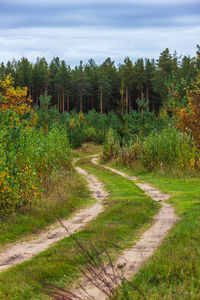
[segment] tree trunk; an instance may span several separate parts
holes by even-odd
[[[140,99],[142,99],[143,95],[143,89],[141,87],[140,94]]]
[[[58,110],[60,113],[60,101],[59,92],[59,88],[58,90],[58,94],[57,103]]]
[[[31,107],[35,106],[34,105],[33,100],[33,91],[31,85],[29,88],[29,97],[31,98],[32,102],[31,103]]]
[[[31,87],[29,85],[27,95],[29,98],[31,95]]]
[[[65,104],[64,101],[65,103],[64,98],[64,88],[62,88],[62,112],[64,112],[65,108]]]
[[[92,95],[91,100],[92,109],[94,109],[94,97]]]
[[[121,98],[121,103],[123,103],[124,97],[124,83],[122,79],[121,86],[121,92],[120,90]]]
[[[128,98],[129,90],[128,92],[128,87],[126,84],[126,110],[128,114],[128,101],[129,99],[128,100],[129,96]]]
[[[80,92],[80,112],[82,112],[82,101],[83,97],[82,90]]]
[[[33,86],[31,91],[32,93],[32,100],[34,104],[34,91]]]
[[[149,100],[149,87],[147,85],[146,90],[146,99]]]
[[[78,112],[78,96],[76,96],[76,112]]]
[[[67,93],[67,112],[69,112],[69,90]]]
[[[96,112],[98,112],[98,96],[96,94],[96,99],[95,103],[96,105],[95,104],[96,108]]]
[[[131,96],[129,92],[129,114],[131,111],[131,103],[132,105],[131,100]]]
[[[37,102],[39,102],[38,99],[38,91],[36,89],[36,105],[40,104]]]
[[[103,100],[102,97],[103,99],[103,95],[102,86],[100,89],[100,112],[102,115],[103,111],[103,102],[102,104]]]
[[[44,94],[43,89],[41,89],[40,92],[39,96]],[[40,104],[40,110],[42,107],[41,102]]]

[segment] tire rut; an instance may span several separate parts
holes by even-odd
[[[145,183],[139,183],[133,181],[139,180],[136,177],[128,175],[118,170],[108,166],[101,166],[109,170],[134,182],[134,184],[141,188],[144,192],[154,200],[161,203],[162,206],[160,210],[153,218],[153,225],[141,235],[140,239],[136,243],[132,248],[126,250],[119,256],[114,264],[114,270],[117,272],[120,267],[123,266],[123,278],[128,279],[138,271],[161,244],[163,240],[167,235],[170,229],[176,224],[179,219],[175,213],[174,207],[170,204],[163,202],[170,198],[170,196]],[[110,292],[108,287],[96,278],[96,282],[97,286],[94,286],[89,280],[85,279],[81,282],[81,286],[84,286],[84,289],[89,297],[88,299],[103,300],[107,298],[106,294],[102,290],[106,291],[108,296]],[[81,289],[77,289],[73,291],[77,296],[85,298],[85,292]],[[114,283],[112,279],[109,283],[112,288],[116,288],[117,286],[121,284],[121,280]],[[109,274],[113,274],[113,269],[108,265],[106,268],[106,272]],[[97,158],[92,158],[92,162],[98,165]]]

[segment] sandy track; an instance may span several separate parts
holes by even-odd
[[[6,270],[11,266],[18,264],[30,259],[34,256],[40,253],[45,250],[51,245],[81,229],[89,223],[92,220],[96,218],[103,210],[103,206],[102,202],[109,194],[104,190],[103,185],[96,177],[82,169],[78,167],[74,167],[81,175],[85,177],[88,182],[88,187],[92,194],[91,196],[98,201],[90,207],[83,209],[76,213],[74,215],[72,218],[66,220],[62,220],[63,225],[68,229],[69,233],[58,223],[53,224],[49,229],[44,231],[38,235],[32,235],[29,241],[22,242],[18,242],[10,246],[7,246],[0,254],[0,271]]]
[[[164,202],[169,199],[169,195],[163,193],[148,184],[133,182],[138,186],[148,195],[154,200],[160,202],[162,205],[162,207],[158,213],[154,217],[154,222],[152,226],[146,231],[142,234],[140,238],[133,247],[124,251],[117,260],[114,265],[114,268],[117,270],[119,266],[123,266],[123,274],[126,279],[128,279],[140,269],[147,260],[161,244],[164,238],[168,233],[168,232],[174,225],[178,220],[178,218],[175,214],[174,209],[172,205]],[[86,292],[92,297],[89,299],[103,300],[108,297],[98,288],[93,285],[90,281],[85,279],[81,284],[85,288]],[[102,166],[105,168],[132,181],[136,181],[138,179],[136,177],[130,176],[113,168],[106,166]],[[80,289],[72,291],[77,295],[84,299],[84,292]],[[108,288],[100,281],[96,280],[97,284],[100,288],[100,286],[109,293]],[[110,285],[115,288],[120,282],[115,283],[112,281],[110,281]],[[106,272],[112,274],[113,274],[112,268],[108,266]],[[93,158],[92,161],[94,164],[98,164],[97,158]]]

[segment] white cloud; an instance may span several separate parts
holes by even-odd
[[[177,50],[178,54],[189,55],[195,55],[196,47],[200,34],[200,25],[192,28],[181,27],[175,27],[162,29],[158,28],[134,29],[108,29],[104,31],[100,28],[57,28],[50,28],[46,29],[42,28],[20,29],[10,30],[0,30],[0,61],[6,61],[14,58],[18,59],[24,56],[35,62],[36,57],[46,57],[49,62],[54,56],[58,56],[73,65],[78,64],[81,59],[85,62],[90,58],[93,57],[98,64],[108,57],[114,59],[116,63],[122,62],[125,56],[130,56],[131,59],[136,59],[140,57],[158,58],[160,52],[167,47],[172,51]]]

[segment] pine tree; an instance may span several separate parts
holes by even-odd
[[[69,93],[71,82],[70,84],[71,78],[71,76],[70,71],[71,73],[70,67],[66,65],[65,61],[62,60],[60,67],[55,77],[55,84],[58,90],[58,109],[60,112],[64,112],[65,110],[65,94],[67,94],[67,111],[69,111]]]
[[[51,62],[49,66],[48,75],[48,94],[52,96],[52,100],[51,100],[53,104],[58,106],[58,97],[59,99],[58,91],[56,89],[56,81],[55,79],[58,71],[60,67],[60,61],[58,57],[54,57]]]
[[[124,64],[120,67],[121,71],[121,73],[123,84],[125,87],[126,106],[126,110],[128,113],[130,106],[131,108],[131,101],[130,92],[133,85],[134,76],[133,71],[133,66],[132,62],[129,57],[126,57],[124,61]]]

